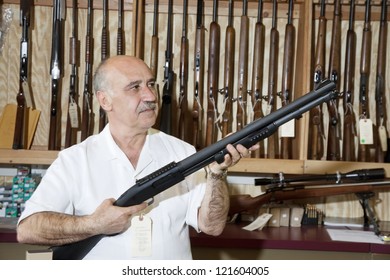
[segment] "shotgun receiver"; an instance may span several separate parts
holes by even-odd
[[[325,80],[318,89],[302,96],[293,102],[270,114],[249,124],[242,129],[226,137],[190,156],[178,162],[173,162],[161,168],[147,176],[136,181],[136,184],[125,192],[115,201],[114,205],[123,207],[140,204],[176,184],[182,181],[189,175],[215,161],[222,163],[227,152],[226,147],[229,144],[236,146],[240,144],[248,148],[272,134],[277,130],[279,126],[295,118],[299,117],[304,113],[314,107],[335,97],[334,90],[335,86],[333,82]],[[97,235],[78,242],[53,248],[53,259],[83,259],[88,253],[105,235]]]

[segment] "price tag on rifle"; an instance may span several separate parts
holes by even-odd
[[[77,128],[79,127],[78,114],[78,110],[76,102],[73,101],[75,100],[72,100],[69,105],[69,109],[70,123],[72,128]]]
[[[387,134],[386,129],[382,124],[378,129],[380,144],[383,152],[386,152],[387,150]]]
[[[364,118],[359,120],[359,133],[360,131],[359,140],[360,144],[365,145],[369,145],[373,144],[373,125],[371,120],[366,118]]]
[[[151,256],[152,252],[152,221],[149,217],[142,215],[138,216],[132,217],[131,223],[131,227],[132,233],[131,239],[132,257],[144,257]]]
[[[280,137],[295,137],[295,119],[293,119],[284,124],[280,127]]]

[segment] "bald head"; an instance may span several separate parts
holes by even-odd
[[[110,81],[115,81],[116,74],[117,75],[128,72],[147,71],[151,73],[150,69],[143,60],[133,56],[122,55],[118,55],[109,58],[101,62],[97,68],[95,72],[93,82],[94,92],[101,91],[110,91],[111,87]]]

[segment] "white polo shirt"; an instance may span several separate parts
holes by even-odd
[[[126,156],[113,141],[108,124],[101,133],[90,137],[81,143],[73,146],[60,152],[57,159],[50,166],[34,194],[26,203],[26,207],[21,216],[19,221],[34,213],[44,211],[51,211],[77,215],[87,215],[93,213],[103,200],[109,198],[117,198],[130,187],[134,185],[136,180],[142,178],[173,161],[177,162],[187,157],[195,152],[195,148],[187,143],[157,130],[150,129],[135,170]],[[154,203],[141,212],[152,220],[152,252],[150,256],[140,257],[147,259],[192,259],[188,227],[189,225],[198,230],[197,215],[205,190],[205,170],[201,169],[188,177],[183,181],[154,197]],[[103,238],[90,252],[84,259],[130,259],[137,258],[131,248],[132,226],[127,231],[119,235]]]

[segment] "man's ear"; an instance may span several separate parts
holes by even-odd
[[[101,107],[106,111],[110,111],[111,109],[112,101],[111,97],[107,92],[103,91],[97,91],[96,94],[98,101]]]

